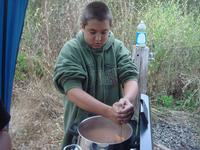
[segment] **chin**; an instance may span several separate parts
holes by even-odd
[[[92,47],[96,49],[98,48],[102,48],[102,45],[97,45],[99,46],[96,45],[92,46]]]
[[[92,47],[95,49],[99,49],[103,47],[101,46],[99,47]]]

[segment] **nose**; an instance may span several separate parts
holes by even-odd
[[[95,41],[98,42],[102,41],[101,40],[101,35],[99,34],[98,33],[95,37]]]

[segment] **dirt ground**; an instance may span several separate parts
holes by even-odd
[[[18,83],[14,84],[13,93],[13,98],[12,103],[11,114],[12,116],[10,124],[10,133],[12,138],[13,146],[13,150],[56,150],[60,149],[60,145],[62,141],[63,133],[63,108],[61,95],[57,92],[51,82],[41,81],[40,82]],[[176,118],[177,111],[176,113],[171,113],[170,121],[166,119],[166,122],[172,123],[174,119],[176,122],[179,121],[179,123],[184,122],[189,118],[191,119],[190,115],[185,113],[184,112],[184,117],[181,117],[183,114],[178,113]],[[153,119],[154,125],[158,122],[158,119]],[[198,125],[195,124],[195,128],[199,131]],[[192,120],[195,122],[199,121],[200,126],[200,120]],[[160,115],[156,112],[158,114],[157,117]],[[165,148],[160,148],[161,149]]]
[[[182,111],[163,110],[164,114],[161,113],[157,115],[157,119],[154,118],[152,125],[152,127],[153,139],[154,143],[158,143],[158,145],[162,145],[172,150],[200,150],[200,127],[199,129],[200,123],[200,117],[198,113],[190,113]],[[160,115],[159,117],[158,119],[158,115]]]
[[[10,129],[13,145],[13,149],[16,150],[55,150],[59,149],[62,140],[63,134],[63,110],[62,101],[59,97],[59,93],[55,90],[53,86],[45,85],[41,81],[40,83],[36,83],[31,82],[31,83],[19,85],[14,84],[13,94],[13,98],[11,111],[12,119],[11,117]]]

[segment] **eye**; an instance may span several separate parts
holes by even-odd
[[[106,35],[108,32],[109,31],[105,31],[101,32],[102,35]]]
[[[90,34],[95,35],[97,33],[94,31],[90,31]]]

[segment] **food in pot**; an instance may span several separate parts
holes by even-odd
[[[131,136],[132,132],[131,128],[127,125],[126,124],[122,125],[115,124],[115,123],[110,120],[107,119],[102,117],[93,117],[81,123],[80,127],[79,128],[80,135],[84,137],[84,138],[97,143],[120,143],[126,140]]]
[[[114,137],[115,141],[115,143],[120,143],[124,141],[126,139],[121,135],[115,135],[115,139]]]
[[[108,119],[101,116],[93,116],[82,121],[79,125],[78,130],[79,136],[77,144],[79,144],[83,150],[95,150],[99,149],[104,150],[110,149],[115,150],[120,150],[124,149],[124,150],[128,149],[127,142],[130,142],[130,136],[131,138],[133,132],[132,127],[128,124],[119,125],[115,123]]]

